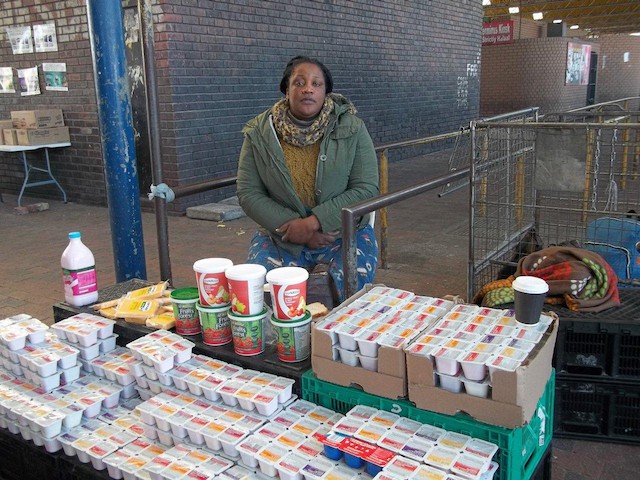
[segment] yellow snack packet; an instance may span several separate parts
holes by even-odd
[[[168,330],[175,327],[175,319],[173,313],[163,313],[146,319],[146,326],[152,328]]]
[[[140,300],[149,299],[147,300],[156,299],[162,297],[167,287],[167,282],[163,282],[147,287],[130,291],[124,297],[128,299]]]
[[[116,315],[120,318],[125,318],[129,319],[138,318],[147,318],[155,315],[159,307],[159,303],[155,300],[142,300],[123,298],[116,308]]]

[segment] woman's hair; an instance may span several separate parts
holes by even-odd
[[[304,63],[309,63],[317,65],[322,70],[325,82],[326,94],[331,93],[333,88],[333,82],[331,74],[327,67],[323,63],[316,59],[305,56],[296,56],[289,61],[286,66],[280,83],[280,91],[286,95],[286,93],[290,77],[295,67]]]

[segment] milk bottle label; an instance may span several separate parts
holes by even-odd
[[[63,279],[65,291],[70,292],[75,296],[91,293],[97,291],[97,279],[95,265],[87,268],[75,270],[63,268]]]

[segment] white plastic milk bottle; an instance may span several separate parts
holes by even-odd
[[[61,256],[61,263],[65,297],[66,302],[74,306],[82,306],[92,304],[96,302],[98,298],[98,290],[94,256],[89,248],[82,243],[80,232],[71,232],[68,236],[70,240],[68,245]]]

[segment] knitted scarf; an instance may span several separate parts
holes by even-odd
[[[288,114],[289,110],[289,101],[285,98],[281,99],[272,107],[271,111],[275,128],[278,133],[286,143],[300,147],[311,145],[321,139],[331,119],[331,115],[334,109],[334,100],[342,100],[346,98],[338,94],[330,94],[325,97],[324,104],[318,115],[311,123],[308,127],[301,127],[295,124]],[[350,103],[349,112],[355,114],[356,112],[355,107]]]

